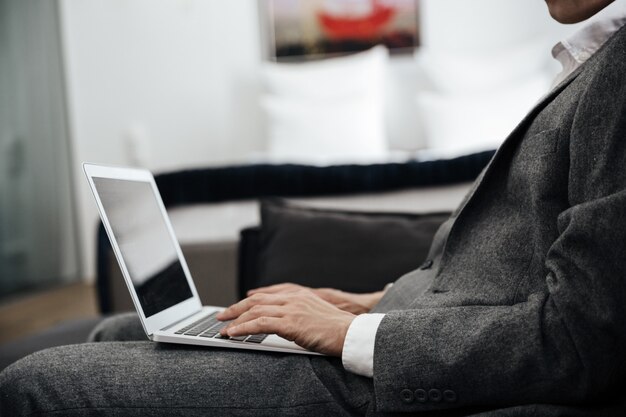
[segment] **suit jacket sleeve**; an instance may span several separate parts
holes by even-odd
[[[599,399],[626,375],[626,125],[626,64],[615,62],[591,76],[587,89],[578,102],[573,125],[561,128],[569,131],[570,160],[568,186],[568,208],[558,215],[558,237],[551,245],[546,257],[545,287],[520,303],[512,305],[478,305],[419,309],[388,312],[378,328],[374,356],[374,384],[377,410],[382,411],[420,411],[473,406],[484,407],[537,403],[578,404]],[[447,397],[437,396],[447,391]]]

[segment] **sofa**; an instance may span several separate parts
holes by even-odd
[[[364,165],[339,165],[322,167],[301,165],[254,165],[188,170],[157,175],[155,179],[201,299],[206,305],[229,305],[244,295],[243,289],[255,284],[243,271],[239,254],[242,246],[249,249],[256,228],[262,221],[260,202],[265,199],[281,197],[297,205],[322,210],[331,210],[375,215],[390,214],[421,215],[451,212],[460,202],[474,180],[493,155],[493,150],[450,159]],[[133,305],[104,228],[100,225],[97,238],[97,283],[99,308],[105,314],[134,310]],[[342,286],[342,282],[331,282],[335,286]]]
[[[447,160],[380,164],[319,167],[296,165],[262,165],[199,169],[156,175],[156,181],[203,303],[211,305],[227,305],[245,296],[246,291],[257,286],[289,281],[317,287],[328,286],[358,292],[376,291],[405,272],[419,266],[426,256],[430,241],[438,226],[460,202],[474,180],[492,157],[493,151],[488,151]],[[69,321],[35,335],[0,346],[0,370],[27,354],[49,347],[83,342],[98,322],[108,315],[134,309],[105,232],[100,225],[97,234],[97,278],[98,300],[102,316],[98,318]]]

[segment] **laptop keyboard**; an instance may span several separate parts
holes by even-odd
[[[176,331],[175,334],[179,334],[191,336],[203,337],[208,338],[225,339],[251,343],[261,343],[267,336],[267,334],[262,334],[246,336],[231,337],[225,336],[221,336],[219,332],[222,328],[228,325],[229,321],[221,321],[217,320],[216,315],[219,313],[216,311]]]

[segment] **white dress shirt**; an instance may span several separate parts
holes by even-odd
[[[562,70],[557,76],[553,83],[553,87],[557,85],[561,82],[599,50],[602,45],[620,28],[626,23],[626,0],[617,0],[595,16],[593,21],[570,37],[560,42],[553,47],[552,52],[552,56],[560,62],[562,66]]]
[[[618,0],[597,15],[597,19],[567,39],[555,45],[551,54],[561,63],[563,68],[554,81],[553,86],[557,85],[587,60],[621,27],[626,23],[626,0]],[[373,377],[374,350],[376,333],[384,314],[361,314],[354,319],[349,328],[343,345],[342,361],[344,368],[349,371],[367,377]]]

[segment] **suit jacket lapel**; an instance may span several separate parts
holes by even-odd
[[[506,153],[513,146],[524,137],[524,133],[527,128],[541,111],[570,84],[581,72],[584,66],[579,67],[563,81],[543,96],[531,110],[527,114],[508,136],[498,149],[493,157],[477,180],[477,184],[473,187],[465,201],[463,207],[458,212],[459,215],[467,204],[482,186],[488,176],[492,173],[494,166],[494,162],[501,158],[502,154]]]

